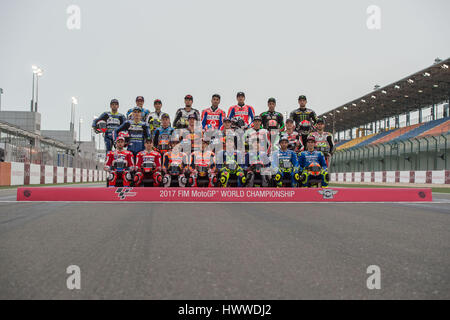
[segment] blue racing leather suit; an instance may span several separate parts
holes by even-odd
[[[298,158],[294,151],[288,149],[285,151],[280,150],[272,152],[272,159],[271,163],[273,170],[275,173],[274,179],[277,186],[280,187],[282,186],[283,180],[286,176],[289,176],[291,180],[291,187],[295,187],[299,179],[298,168]]]
[[[324,188],[328,186],[329,179],[326,162],[325,158],[322,152],[316,150],[312,151],[304,151],[300,153],[299,158],[299,163],[300,171],[304,173],[302,178],[302,184],[304,187],[308,185],[310,176],[307,171],[308,166],[313,163],[318,163],[322,169],[320,173],[321,180],[321,184]]]
[[[315,162],[321,165],[322,169],[327,170],[327,167],[325,159],[323,153],[319,151],[313,150],[315,151],[304,151],[300,153],[299,160],[300,171],[302,171],[308,166],[312,163]]]
[[[107,152],[112,150],[113,142],[113,134],[114,130],[124,123],[126,119],[124,115],[120,113],[104,112],[98,118],[94,119],[93,124],[92,122],[92,127],[95,128],[97,124],[97,122],[101,121],[105,121],[106,123],[107,129],[104,135],[104,139],[106,151]]]
[[[147,109],[143,108],[141,110],[141,119],[144,121],[146,121],[150,113],[151,112]],[[126,115],[127,119],[131,120],[132,118],[132,113],[134,108],[132,108],[128,110]]]
[[[114,139],[116,139],[120,131],[128,131],[129,137],[129,144],[127,150],[131,151],[135,157],[140,151],[145,150],[144,142],[147,137],[151,137],[151,134],[148,123],[142,122],[144,121],[136,122],[133,120],[128,120],[119,127],[114,131]]]

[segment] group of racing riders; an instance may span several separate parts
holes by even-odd
[[[268,98],[268,110],[256,116],[253,106],[245,104],[245,93],[237,92],[237,105],[230,107],[227,114],[219,106],[221,97],[217,94],[212,95],[211,106],[200,112],[193,107],[193,97],[187,94],[184,99],[185,106],[178,109],[172,123],[169,115],[162,111],[162,102],[158,99],[154,101],[154,112],[144,108],[144,99],[141,95],[136,98],[136,106],[132,108],[124,115],[118,112],[119,104],[117,98],[110,101],[111,110],[94,119],[92,126],[96,133],[104,134],[106,153],[107,186],[201,187],[327,187],[329,181],[328,166],[334,147],[332,134],[324,131],[325,123],[324,118],[318,118],[313,110],[306,107],[307,100],[304,95],[299,96],[298,101],[299,107],[291,112],[288,119],[284,120],[283,115],[275,110],[276,102],[275,98]]]

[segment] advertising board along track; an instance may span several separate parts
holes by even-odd
[[[309,188],[153,188],[131,187],[116,187],[112,188],[100,187],[96,188],[70,187],[48,187],[44,188],[34,187],[19,187],[17,191],[17,201],[58,201],[81,202],[91,201],[106,202],[116,201],[123,202],[428,202],[432,201],[431,188]]]

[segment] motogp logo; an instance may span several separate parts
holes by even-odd
[[[325,190],[321,190],[317,191],[323,196],[323,199],[333,199],[335,194],[339,193],[338,192],[337,190],[327,189],[323,189]]]
[[[127,197],[132,197],[136,196],[136,192],[131,192],[133,188],[129,187],[120,187],[116,189],[115,193],[117,193],[120,200],[124,200]]]

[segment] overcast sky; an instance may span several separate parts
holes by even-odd
[[[272,96],[276,98],[279,112],[290,111],[297,107],[298,94],[305,94],[308,98],[308,106],[320,113],[341,105],[372,90],[375,84],[385,85],[431,65],[436,57],[444,59],[450,57],[449,27],[450,1],[376,0],[309,1],[223,0],[142,1],[80,0],[0,0],[0,86],[4,91],[2,98],[2,110],[29,110],[32,78],[31,65],[35,64],[45,70],[39,84],[39,111],[42,115],[42,129],[69,129],[71,96],[79,98],[75,119],[84,118],[82,140],[90,137],[89,127],[93,117],[108,109],[110,99],[117,98],[120,102],[120,111],[125,112],[132,106],[137,95],[145,96],[147,108],[153,109],[153,100],[159,97],[163,102],[163,108],[173,117],[176,109],[183,105],[183,96],[188,93],[194,95],[194,107],[202,109],[210,105],[211,94],[218,92],[222,97],[221,107],[227,111],[230,105],[235,104],[236,91],[245,91],[249,103],[259,113],[267,109],[267,99]],[[369,15],[365,12],[370,5],[377,5],[381,10],[381,30],[369,30],[366,24]],[[73,30],[67,29],[67,7],[77,5],[81,10],[81,29]]]

